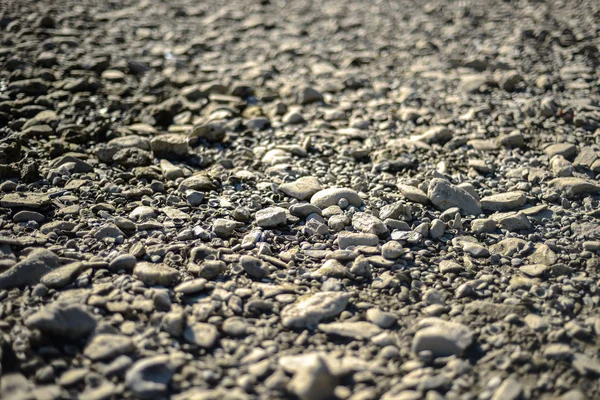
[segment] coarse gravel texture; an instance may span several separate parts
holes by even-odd
[[[600,182],[600,4],[596,1],[343,1],[233,0],[3,1],[0,11],[0,399],[170,399],[435,400],[600,399]]]

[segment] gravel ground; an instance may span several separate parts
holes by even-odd
[[[435,400],[600,399],[600,182],[600,3],[593,1],[394,1],[178,0],[60,1],[1,1],[0,9],[0,399],[167,399]]]

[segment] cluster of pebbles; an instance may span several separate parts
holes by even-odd
[[[438,400],[600,399],[600,181],[600,3],[593,1],[395,1],[182,0],[64,1],[3,1],[0,32],[0,399],[169,399]]]

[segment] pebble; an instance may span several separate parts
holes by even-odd
[[[317,354],[311,354],[307,355],[303,355],[301,359],[293,362],[296,366],[294,375],[288,385],[289,391],[296,397],[302,400],[325,400],[330,398],[333,394],[337,383],[337,379],[331,372],[325,361]]]

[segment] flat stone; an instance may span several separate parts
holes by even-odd
[[[179,275],[179,271],[164,264],[155,264],[147,262],[139,262],[134,269],[134,275],[145,284],[149,286],[169,286],[173,284],[177,281]]]
[[[120,355],[129,353],[135,350],[135,346],[132,339],[130,337],[120,334],[116,334],[102,333],[104,334],[99,334],[93,337],[84,350],[84,355],[93,361],[106,360],[110,360],[115,358]]]
[[[550,145],[544,149],[544,153],[551,158],[556,155],[560,155],[566,159],[571,159],[577,155],[577,149],[575,145],[568,143],[556,143]]]
[[[532,224],[525,215],[519,212],[509,212],[505,213],[497,213],[490,216],[497,224],[500,228],[512,232],[524,230],[529,230],[532,228]]]
[[[362,206],[362,200],[356,191],[346,188],[330,188],[319,191],[312,196],[310,202],[314,205],[321,209],[324,209],[330,206],[337,205],[342,198],[347,200],[349,205],[357,207]]]
[[[434,357],[444,357],[461,354],[473,343],[473,332],[467,327],[459,323],[445,321],[434,317],[421,320],[418,324],[418,330],[413,339],[412,346],[412,350],[415,354],[426,350],[432,352]]]
[[[285,225],[287,221],[286,209],[279,207],[270,207],[265,209],[257,211],[255,215],[255,221],[258,226],[264,228],[273,228],[281,225]]]
[[[293,182],[283,184],[279,185],[279,190],[289,196],[300,200],[304,200],[309,198],[322,189],[322,187],[318,179],[314,177],[302,177]]]
[[[207,349],[212,348],[215,344],[219,336],[218,330],[213,324],[197,322],[190,325],[185,329],[183,334],[184,338],[187,342],[198,346]]]
[[[556,178],[550,181],[549,185],[566,193],[567,195],[572,196],[581,194],[596,193],[600,192],[600,186],[594,182],[582,178],[572,177],[563,177],[559,178]]]
[[[31,286],[39,283],[41,278],[59,266],[59,259],[55,254],[48,250],[44,249],[35,249],[22,261],[17,263],[7,270],[0,274],[0,289],[9,289],[15,287]]]
[[[344,321],[342,322],[335,322],[324,324],[319,324],[318,329],[328,334],[333,335],[350,338],[358,340],[363,339],[368,339],[381,333],[382,329],[371,322],[361,321],[354,322]]]
[[[440,273],[444,274],[449,273],[459,273],[464,271],[465,269],[463,266],[453,261],[449,260],[444,260],[440,262],[439,267]]]
[[[478,215],[482,213],[480,203],[467,191],[459,187],[452,185],[447,181],[437,178],[433,178],[430,183],[428,190],[428,196],[431,202],[437,207],[443,210],[446,210],[453,207],[458,207],[459,209],[467,214],[474,215]]]
[[[523,192],[517,191],[501,193],[482,198],[480,202],[483,210],[492,211],[509,211],[517,209],[523,206],[526,201],[526,197]]]
[[[531,277],[538,277],[543,275],[549,268],[548,266],[541,264],[527,264],[529,265],[524,265],[519,267],[519,270],[525,274]]]
[[[385,329],[389,328],[396,323],[397,319],[395,315],[389,312],[385,312],[379,309],[374,307],[367,310],[365,315],[367,320],[371,322],[381,328]]]
[[[410,137],[412,141],[421,141],[430,144],[438,143],[443,144],[447,142],[452,139],[452,131],[446,127],[442,126],[435,126],[428,129],[420,135]]]
[[[349,247],[362,246],[375,246],[379,243],[379,239],[377,235],[369,233],[355,233],[344,231],[339,233],[336,240],[341,250]]]
[[[179,188],[180,191],[184,192],[188,190],[196,190],[204,192],[213,190],[217,188],[217,187],[207,175],[201,174],[197,174],[183,180],[180,185]]]
[[[96,320],[86,307],[78,304],[69,304],[60,302],[48,305],[28,317],[25,321],[25,325],[29,328],[38,329],[45,334],[54,335],[71,339],[78,339],[86,336],[94,330],[96,326]]]
[[[285,306],[281,312],[281,321],[283,326],[287,328],[315,328],[320,322],[337,316],[345,309],[350,297],[349,293],[337,292],[320,292],[315,294],[303,296],[294,303]]]
[[[41,279],[40,282],[49,288],[59,289],[64,287],[71,283],[81,272],[83,268],[83,263],[79,262],[75,262],[57,268],[44,275]]]
[[[18,223],[32,221],[39,223],[43,222],[45,219],[44,215],[34,211],[33,211],[24,210],[17,213],[13,216],[13,222]]]
[[[0,200],[0,206],[8,208],[16,208],[20,207],[37,209],[49,204],[50,203],[50,199],[48,195],[43,193],[25,192],[12,192],[4,195]]]

